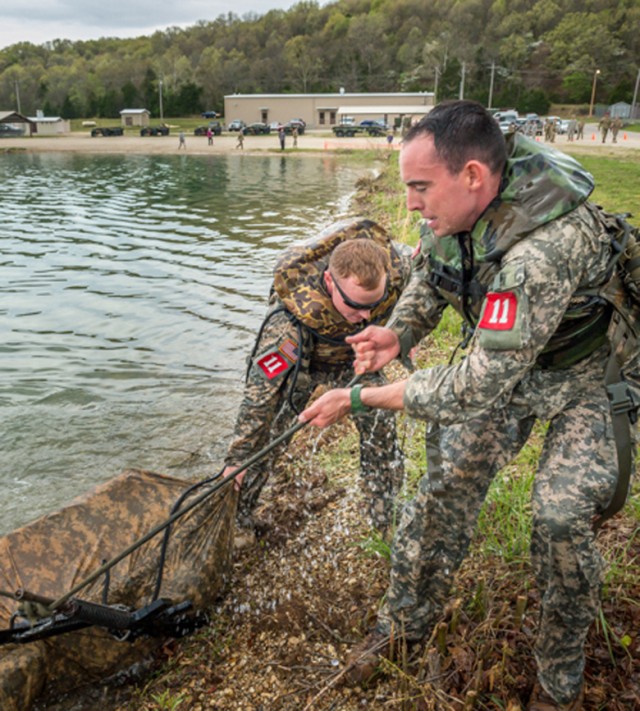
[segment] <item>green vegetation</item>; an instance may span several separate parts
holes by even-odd
[[[171,27],[150,36],[131,39],[106,38],[76,42],[60,39],[39,46],[22,41],[0,51],[0,108],[17,108],[17,86],[23,113],[34,116],[36,109],[65,117],[116,117],[122,108],[145,107],[158,117],[161,97],[165,116],[196,115],[205,110],[222,110],[223,96],[234,93],[263,93],[336,92],[342,87],[349,92],[435,91],[438,99],[457,97],[463,75],[466,97],[487,103],[492,86],[492,106],[515,106],[522,112],[548,113],[550,103],[582,104],[584,113],[589,105],[594,74],[597,68],[596,103],[631,102],[640,54],[636,31],[640,24],[639,2],[562,0],[507,3],[500,0],[425,3],[421,0],[339,0],[322,5],[312,0],[302,0],[288,10],[272,10],[263,15],[222,15],[186,29]]]

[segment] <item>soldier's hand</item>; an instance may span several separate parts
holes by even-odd
[[[356,355],[354,366],[356,374],[362,374],[368,372],[376,372],[400,354],[400,343],[397,335],[388,328],[377,326],[369,326],[360,333],[346,338],[346,342],[351,344]]]
[[[350,389],[345,388],[328,391],[300,414],[298,419],[302,422],[306,422],[314,426],[324,428],[336,422],[351,411]]]
[[[240,490],[242,485],[242,481],[245,475],[246,471],[245,469],[235,477],[234,488],[238,491]],[[229,465],[224,468],[222,475],[222,478],[225,478],[233,473],[237,469],[237,465]]]

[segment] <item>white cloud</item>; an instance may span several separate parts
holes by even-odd
[[[219,16],[232,12],[240,16],[250,13],[263,14],[274,8],[286,10],[295,4],[297,0],[248,0],[244,3],[238,3],[231,0],[183,0],[177,3],[167,3],[156,0],[112,0],[108,2],[87,2],[83,0],[36,0],[28,3],[3,3],[0,9],[0,48],[19,42],[26,41],[39,44],[56,39],[83,40],[104,37],[114,37],[125,38],[151,34],[158,29],[163,30],[170,26],[188,27],[201,20],[212,21]]]

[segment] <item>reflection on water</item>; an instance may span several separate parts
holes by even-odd
[[[316,232],[345,210],[358,173],[334,158],[227,156],[101,156],[48,154],[0,156],[4,185],[0,198],[0,440],[3,453],[0,480],[5,497],[0,533],[61,504],[129,466],[200,478],[219,469],[240,393],[244,361],[264,311],[272,266],[278,252],[287,244]]]

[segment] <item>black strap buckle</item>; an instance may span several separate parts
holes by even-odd
[[[607,391],[610,402],[611,412],[615,416],[627,413],[632,424],[636,424],[638,417],[638,410],[640,407],[640,402],[635,394],[624,381],[607,385]]]

